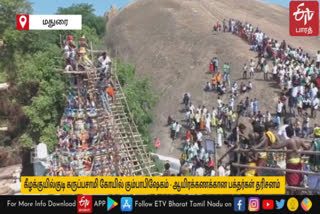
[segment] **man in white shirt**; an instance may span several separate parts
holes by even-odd
[[[107,73],[109,69],[109,65],[111,64],[111,58],[110,60],[109,56],[107,56],[106,52],[103,52],[101,56],[98,59],[98,71],[103,73]]]
[[[297,97],[299,90],[300,89],[296,86],[294,87],[293,87],[291,95],[293,97]]]
[[[197,141],[202,142],[202,136],[203,136],[201,132],[199,131],[197,134]]]
[[[217,100],[218,108],[221,108],[222,104],[222,101],[220,97],[219,96]]]
[[[210,116],[215,117],[216,117],[217,113],[216,109],[213,107],[212,110],[212,115]]]
[[[312,90],[311,88],[311,97],[312,99],[316,97],[318,92],[318,88],[316,86],[313,86]]]
[[[218,175],[221,176],[226,176],[225,169],[221,163],[218,169]]]
[[[267,62],[265,62],[263,66],[264,78],[264,80],[268,80],[269,67]]]
[[[275,63],[272,69],[273,80],[275,80],[278,72],[278,67]]]
[[[277,114],[280,118],[281,116],[283,107],[283,103],[279,100],[277,106]]]
[[[200,167],[196,169],[196,176],[204,176],[204,168]]]
[[[229,109],[230,107],[233,112],[234,106],[234,99],[232,95],[231,94],[229,101]]]
[[[251,59],[249,64],[250,68],[249,73],[250,78],[254,78],[254,74],[255,62]]]
[[[320,68],[320,49],[317,53],[316,60],[316,67],[319,68]]]
[[[182,126],[177,122],[175,133],[175,137],[179,138],[179,133]]]
[[[318,109],[319,103],[319,99],[320,98],[316,97],[312,100],[311,106],[312,104],[311,108],[311,112],[312,118],[316,118],[316,116]]]
[[[289,139],[286,132],[286,128],[289,126],[289,122],[291,121],[287,120],[284,120],[284,125],[280,126],[278,131],[278,135],[282,141],[288,140]]]

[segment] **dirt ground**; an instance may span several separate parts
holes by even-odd
[[[154,122],[151,128],[151,136],[160,138],[161,146],[158,152],[162,155],[173,157],[180,157],[181,142],[176,142],[173,148],[169,133],[169,129],[166,125],[168,115],[172,115],[174,119],[180,120],[184,119],[184,113],[179,112],[183,107],[181,103],[183,94],[188,91],[191,95],[192,101],[195,105],[205,105],[209,110],[213,106],[217,107],[217,94],[203,91],[205,83],[210,80],[210,75],[207,73],[210,59],[214,56],[218,56],[220,69],[224,62],[231,62],[231,80],[241,80],[243,64],[256,57],[256,53],[249,50],[249,45],[241,39],[229,33],[212,33],[212,27],[217,21],[232,18],[253,24],[272,37],[281,41],[285,39],[289,45],[297,47],[301,46],[311,54],[315,55],[316,51],[320,49],[320,37],[307,37],[301,38],[289,36],[289,22],[288,9],[254,0],[160,0],[139,0],[124,8],[108,22],[107,44],[112,50],[112,54],[136,65],[137,75],[146,75],[151,79],[153,90],[159,97],[159,102],[154,111]],[[250,98],[257,98],[259,102],[259,108],[263,113],[267,110],[274,112],[279,91],[273,82],[264,82],[262,73],[258,73],[253,82],[253,90],[248,94]],[[226,100],[227,96],[222,97]]]

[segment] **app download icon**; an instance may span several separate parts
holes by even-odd
[[[309,211],[311,209],[312,205],[312,203],[310,199],[306,197],[307,198],[304,198],[301,202],[301,206],[304,211]]]
[[[121,200],[121,211],[124,212],[131,212],[133,209],[132,197],[122,197]]]
[[[246,208],[245,201],[245,197],[235,197],[234,200],[234,211],[237,212],[244,212]]]
[[[288,199],[287,203],[287,207],[289,211],[293,212],[297,210],[299,205],[298,200],[294,197],[292,197]]]
[[[281,199],[280,201],[276,200],[276,209],[279,210],[283,208],[285,203],[285,199]]]
[[[111,210],[119,204],[111,198],[109,197],[107,197],[107,211],[110,211]]]
[[[248,210],[251,212],[256,212],[260,211],[260,199],[257,197],[250,197],[248,200]]]

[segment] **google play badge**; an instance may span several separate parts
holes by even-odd
[[[301,206],[304,211],[309,211],[311,209],[312,205],[312,203],[310,199],[306,197],[307,198],[304,198],[301,202]]]
[[[107,197],[107,211],[110,211],[111,210],[119,204],[111,198],[109,197]]]

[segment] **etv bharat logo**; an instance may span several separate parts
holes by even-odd
[[[318,1],[291,1],[290,4],[290,35],[293,36],[318,36],[319,32],[319,5]]]
[[[80,195],[78,195],[77,200],[77,212],[80,213],[92,213],[92,196]]]

